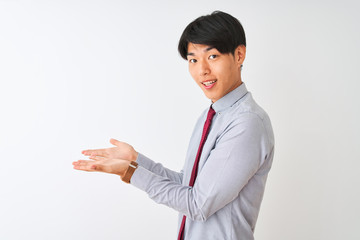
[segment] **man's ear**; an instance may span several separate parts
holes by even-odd
[[[237,64],[238,67],[240,68],[243,63],[245,59],[246,53],[246,47],[243,45],[239,45],[235,50],[234,54],[235,60]]]

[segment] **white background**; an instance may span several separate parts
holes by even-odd
[[[80,150],[112,146],[108,142],[111,137],[131,143],[136,150],[178,172],[183,165],[187,145],[195,122],[199,115],[210,103],[192,79],[187,70],[187,64],[177,53],[177,42],[185,26],[198,16],[221,10],[230,13],[241,21],[246,31],[248,46],[243,71],[243,80],[258,102],[268,113],[272,121],[276,139],[276,152],[255,232],[256,239],[275,240],[360,239],[359,227],[360,219],[360,183],[358,175],[360,167],[360,137],[359,57],[360,53],[359,6],[358,1],[239,1],[109,1],[30,1],[0,0],[0,240],[27,239],[176,239],[177,212],[165,206],[156,204],[143,192],[130,185],[123,184],[117,176],[98,173],[80,172],[72,169],[71,162],[83,158]]]

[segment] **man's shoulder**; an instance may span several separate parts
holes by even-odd
[[[266,120],[269,118],[267,113],[266,112],[254,99],[250,91],[244,97],[235,103],[234,104],[229,110],[229,115],[235,119],[249,119],[258,118],[262,121]]]
[[[239,129],[245,129],[248,131],[262,132],[264,134],[268,135],[270,141],[273,142],[273,134],[272,125],[269,117],[266,111],[259,105],[255,101],[249,91],[242,99],[234,104],[229,110],[228,115],[226,119],[226,123],[225,124],[227,129],[233,129],[233,131],[239,131]]]

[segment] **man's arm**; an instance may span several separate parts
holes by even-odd
[[[131,184],[145,191],[155,202],[166,205],[182,213],[193,220],[204,221],[214,213],[235,199],[244,187],[255,174],[267,174],[268,168],[261,168],[271,154],[272,150],[267,133],[260,118],[254,114],[249,114],[246,118],[242,119],[232,124],[219,138],[216,146],[211,152],[206,162],[197,177],[194,187],[184,186],[178,183],[157,175],[144,168],[140,167],[136,170],[131,180]],[[262,188],[258,193],[261,195]],[[253,189],[254,192],[259,189]]]
[[[139,153],[138,156],[137,160],[136,160],[140,166],[148,170],[157,175],[170,179],[170,180],[181,184],[182,182],[183,175],[183,171],[179,172],[176,172],[169,169],[165,167],[161,164],[155,162],[143,155],[144,154]]]

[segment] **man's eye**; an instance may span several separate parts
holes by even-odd
[[[198,61],[195,59],[190,59],[189,62],[192,63],[196,63]]]
[[[209,59],[214,59],[218,56],[216,55],[211,55],[210,54]]]

